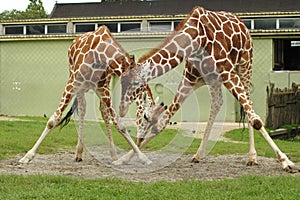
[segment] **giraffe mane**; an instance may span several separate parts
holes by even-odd
[[[123,54],[120,58],[116,58],[116,61],[121,63],[122,67],[122,73],[130,68],[130,65],[125,62],[124,64],[123,60],[125,56],[126,57],[128,62],[129,62],[130,58],[130,56],[128,52],[126,51],[125,50],[120,44],[113,36],[108,27],[104,25],[100,26],[103,28],[104,28],[109,37],[113,42],[119,49],[122,54]]]
[[[176,26],[174,31],[164,40],[162,44],[155,48],[151,50],[146,54],[140,57],[138,61],[138,63],[142,63],[147,60],[156,53],[172,39],[183,27],[192,14],[196,9],[203,8],[199,6],[195,6],[190,12],[185,19],[184,19]]]
[[[129,60],[130,56],[129,55],[119,43],[113,36],[111,32],[110,31],[107,26],[103,25],[102,26],[106,29],[106,33],[107,32],[109,36],[112,40],[117,46],[121,51],[122,52],[126,55],[123,56],[126,56]]]

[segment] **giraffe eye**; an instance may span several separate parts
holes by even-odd
[[[133,86],[138,86],[139,84],[139,82],[138,81],[134,81],[133,84]]]

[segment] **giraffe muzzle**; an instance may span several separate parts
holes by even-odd
[[[127,113],[129,109],[129,104],[125,102],[121,102],[119,107],[119,111],[120,117],[124,117]]]

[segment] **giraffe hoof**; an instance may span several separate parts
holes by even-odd
[[[35,154],[35,152],[34,154],[31,150],[27,152],[25,156],[18,161],[18,162],[23,164],[27,164],[34,158]]]
[[[121,159],[119,159],[112,162],[112,164],[116,166],[119,166],[125,164],[125,162]]]
[[[255,160],[251,160],[250,162],[250,159],[247,163],[247,166],[251,166],[258,165],[258,162]]]
[[[200,161],[200,159],[195,156],[193,156],[191,162],[194,163],[199,163]]]
[[[291,173],[296,173],[300,172],[300,169],[293,164],[289,164],[291,165],[287,165],[287,166],[283,168],[286,172]]]
[[[114,161],[118,160],[118,157],[117,156],[113,156],[111,157],[113,161]]]
[[[75,160],[75,162],[82,162],[84,160],[81,158],[76,157]]]

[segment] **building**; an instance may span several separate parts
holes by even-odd
[[[189,12],[195,5],[199,5],[209,10],[221,10],[233,12],[242,18],[249,29],[253,38],[254,46],[253,81],[253,89],[251,94],[255,109],[264,119],[266,115],[266,88],[270,82],[274,82],[277,87],[289,87],[293,81],[299,83],[300,77],[300,36],[300,2],[291,0],[238,0],[212,0],[208,1],[202,0],[163,0],[161,1],[142,1],[56,4],[48,19],[22,20],[12,20],[0,21],[0,74],[1,78],[0,95],[0,114],[15,115],[32,115],[36,116],[49,115],[56,109],[68,76],[68,67],[67,50],[75,36],[85,32],[94,30],[99,26],[104,24],[109,27],[113,34],[125,49],[138,57],[160,44],[163,40]],[[173,120],[196,121],[207,121],[209,113],[209,96],[206,87],[204,87],[197,90],[185,103],[183,107]],[[182,64],[173,71],[166,74],[162,77],[149,82],[153,93],[167,104],[171,102],[182,74]],[[220,120],[234,121],[239,119],[239,107],[235,100],[228,92],[224,90],[225,100],[225,109],[219,114]],[[87,96],[89,103],[87,118],[93,119],[99,116],[97,99],[91,91]],[[115,107],[118,107],[120,96],[120,86],[116,77],[113,82],[113,98]],[[134,105],[128,116],[134,117]]]

